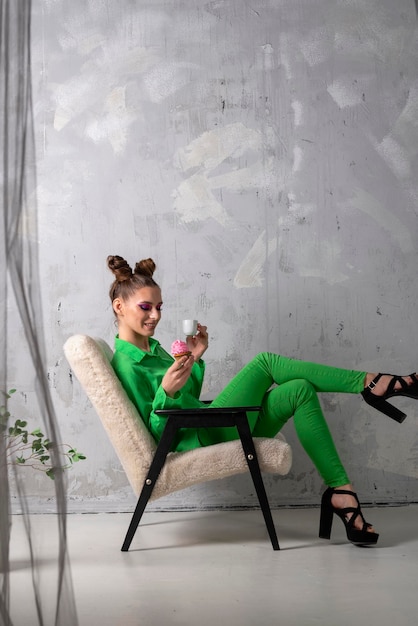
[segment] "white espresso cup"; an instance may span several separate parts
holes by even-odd
[[[193,319],[187,319],[182,321],[182,328],[184,335],[189,336],[195,336],[197,332],[198,325],[198,321]]]

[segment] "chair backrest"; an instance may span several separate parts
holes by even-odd
[[[129,399],[110,363],[113,353],[108,344],[102,339],[94,339],[86,335],[77,334],[70,337],[64,344],[64,353],[73,371],[90,400],[100,418],[130,482],[135,492],[139,481],[144,479],[156,450],[156,444],[141,418],[137,410]]]

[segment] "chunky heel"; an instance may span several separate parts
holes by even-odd
[[[331,497],[328,493],[329,489],[322,495],[320,515],[319,537],[325,539],[330,539],[333,519],[333,508],[331,504]]]
[[[387,399],[396,396],[401,396],[418,399],[418,379],[415,373],[409,375],[413,382],[409,386],[406,382],[403,377],[397,376],[393,376],[389,383],[386,391],[382,396],[378,396],[372,393],[372,391],[381,377],[388,374],[379,373],[361,393],[365,401],[374,408],[380,411],[389,417],[400,423],[404,421],[407,415],[403,412],[387,402]],[[400,384],[400,389],[395,389],[396,382]]]
[[[352,491],[329,488],[322,495],[321,506],[319,534],[319,538],[330,539],[333,518],[333,514],[339,516],[345,527],[347,538],[351,543],[359,546],[363,546],[376,544],[379,536],[377,533],[370,531],[371,525],[366,522],[362,514],[360,504],[357,495]],[[338,509],[333,506],[331,500],[333,494],[347,494],[353,496],[356,500],[358,506]],[[354,527],[354,522],[359,515],[362,520],[363,525],[361,530]]]
[[[365,400],[369,405],[378,410],[392,419],[398,423],[402,423],[406,419],[407,415],[397,408],[392,405],[384,399],[371,393],[368,389],[367,389],[362,392],[362,394]]]

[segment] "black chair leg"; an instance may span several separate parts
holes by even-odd
[[[272,545],[273,550],[280,550],[279,544],[273,520],[270,507],[265,489],[252,436],[249,428],[246,413],[244,417],[237,426],[246,460],[249,468],[261,508]]]
[[[166,460],[167,455],[170,450],[173,439],[176,431],[176,427],[173,428],[168,421],[156,451],[140,495],[122,546],[121,551],[128,551],[147,504],[152,494],[155,485]]]

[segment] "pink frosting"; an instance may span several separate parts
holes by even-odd
[[[175,340],[172,344],[171,349],[171,353],[173,356],[176,355],[190,352],[189,348],[186,342],[185,342],[181,340]]]

